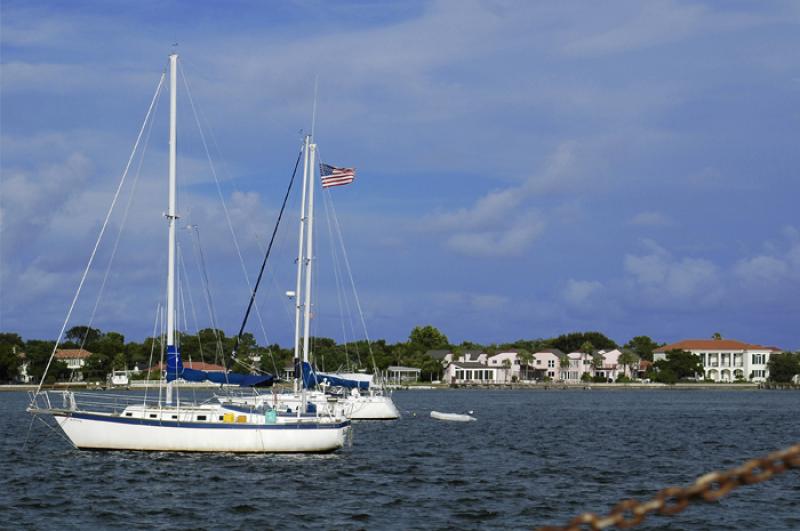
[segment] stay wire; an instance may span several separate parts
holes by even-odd
[[[80,345],[80,349],[84,349],[101,300],[116,256],[123,231],[125,227],[133,200],[141,174],[141,172],[153,127],[154,120],[149,120],[147,129],[144,140],[142,152],[139,158],[137,167],[122,218],[122,220],[115,239],[112,250],[94,306],[90,316],[86,331]],[[157,111],[161,93],[161,88],[156,93],[156,102],[153,111]]]
[[[67,325],[68,324],[86,279],[96,256],[99,246],[108,224],[134,158],[152,112],[159,93],[166,75],[164,70],[160,78],[143,123],[140,129],[132,151],[124,170],[105,218],[91,254],[87,264],[84,270],[77,289],[70,305],[68,312],[53,348],[52,352],[36,390],[35,396],[39,394],[62,338]]]
[[[257,278],[241,325],[237,336],[235,345],[232,354],[232,358],[235,359],[242,335],[256,297],[257,292],[275,240],[288,200],[291,191],[294,183],[299,165],[303,153],[301,149],[298,155],[279,213]],[[277,373],[277,367],[275,366],[276,375]]]
[[[181,66],[179,69],[185,86],[189,101],[207,158],[210,166],[211,172],[215,182],[217,193],[222,205],[228,227],[235,247],[248,289],[252,289],[242,253],[224,197],[216,170],[212,160],[205,134],[201,126],[199,118],[189,86],[188,81]],[[255,306],[256,314],[263,334],[267,345],[269,341],[263,322],[258,305]]]

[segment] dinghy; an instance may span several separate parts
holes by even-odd
[[[459,422],[465,422],[476,421],[477,419],[468,414],[448,413],[444,412],[432,411],[431,412],[430,416],[435,419],[439,420]]]

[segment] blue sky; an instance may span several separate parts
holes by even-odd
[[[254,276],[299,146],[299,130],[309,128],[315,75],[320,77],[317,138],[324,161],[358,167],[357,183],[332,191],[370,336],[397,342],[417,324],[434,324],[455,341],[496,342],[590,329],[603,331],[621,343],[640,333],[664,342],[713,334],[788,348],[800,348],[800,230],[797,133],[800,122],[800,7],[795,2],[494,2],[490,1],[308,2],[2,2],[2,147],[2,252],[0,328],[30,337],[55,338],[174,41],[207,134],[214,133],[213,157],[250,276]],[[128,217],[94,325],[140,339],[151,332],[155,308],[163,294],[166,195],[166,98],[162,99]],[[234,333],[249,294],[187,99],[179,95],[179,208],[185,222],[199,225],[220,326]],[[267,338],[290,345],[292,328],[281,293],[293,286],[297,200],[293,201],[260,302]],[[344,338],[324,210],[319,208],[316,334]],[[128,197],[122,200],[70,325],[88,322]],[[188,274],[185,290],[188,329],[209,325],[189,232],[180,236]],[[259,325],[250,327],[263,343]]]

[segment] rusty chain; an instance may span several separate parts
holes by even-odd
[[[800,468],[800,443],[788,448],[771,453],[766,456],[749,460],[739,467],[724,471],[713,471],[700,477],[689,487],[668,487],[659,492],[650,500],[642,502],[632,499],[623,500],[613,507],[609,514],[604,516],[588,512],[575,516],[565,527],[553,526],[540,527],[537,531],[580,531],[585,529],[602,530],[610,527],[627,528],[638,525],[651,513],[657,513],[661,515],[673,515],[682,511],[693,501],[714,502],[728,494],[737,487],[762,482],[789,469]]]

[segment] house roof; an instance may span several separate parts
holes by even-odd
[[[225,368],[222,366],[214,364],[202,362],[184,361],[183,364],[185,368],[204,371],[209,372],[224,372]],[[154,370],[162,370],[163,367],[161,363],[160,363],[148,369],[151,371]]]
[[[450,350],[442,349],[436,350],[428,350],[425,354],[434,359],[443,360],[447,355],[451,353]]]
[[[56,359],[85,359],[91,356],[92,353],[84,349],[61,349],[56,351],[55,356]]]
[[[463,362],[460,361],[451,363],[459,368],[466,369],[486,369],[491,368],[483,363],[477,362]]]
[[[398,372],[421,372],[421,369],[415,367],[403,366],[388,366],[387,370],[389,371]]]
[[[730,339],[687,339],[657,348],[654,352],[664,353],[673,350],[772,350],[772,348]]]
[[[563,356],[564,354],[560,349],[556,348],[544,348],[546,349],[541,349],[537,350],[534,354],[544,353],[548,353],[553,354],[559,357]]]

